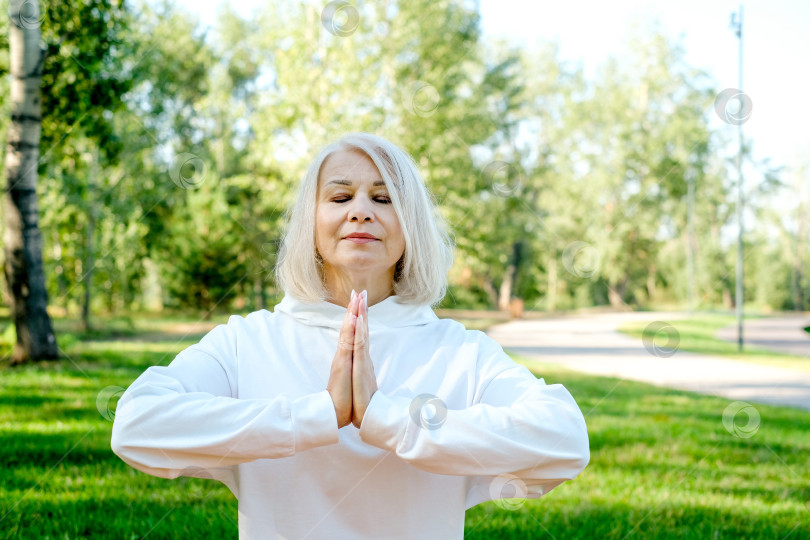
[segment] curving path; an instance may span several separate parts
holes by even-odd
[[[640,381],[662,386],[726,397],[735,400],[799,407],[810,410],[810,372],[773,367],[680,351],[672,343],[668,343],[666,326],[660,330],[654,344],[648,342],[649,352],[643,340],[621,334],[615,329],[629,321],[659,321],[661,326],[669,324],[677,328],[677,320],[689,317],[687,313],[666,313],[644,312],[569,316],[551,319],[530,320],[522,319],[493,326],[485,332],[507,349],[525,357],[543,362],[563,365],[568,368],[587,373]]]
[[[764,349],[802,357],[810,358],[810,334],[802,329],[810,325],[810,317],[799,313],[798,315],[746,320],[743,321],[743,336],[745,343]],[[737,325],[732,325],[720,330],[716,336],[720,339],[737,343]]]

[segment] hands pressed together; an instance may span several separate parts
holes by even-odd
[[[329,381],[326,388],[333,399],[339,429],[351,423],[359,429],[370,400],[377,388],[376,378],[369,351],[368,311],[366,290],[359,294],[353,291],[340,332],[337,350],[331,368]]]

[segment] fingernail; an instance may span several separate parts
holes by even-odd
[[[351,301],[354,301],[356,294],[354,289],[352,289],[351,294]]]
[[[364,300],[368,301],[367,300],[367,290],[363,290],[363,296]]]

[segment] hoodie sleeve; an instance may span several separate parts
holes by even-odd
[[[200,342],[185,349],[167,366],[151,366],[132,383],[119,400],[112,429],[111,448],[126,463],[141,471],[159,477],[202,476],[205,472],[259,459],[288,457],[306,449],[338,442],[337,418],[330,395],[326,390],[292,400],[282,394],[269,399],[238,399],[236,385],[236,327],[244,322],[244,317],[232,316],[227,325],[219,325],[205,336]]]
[[[549,385],[536,377],[525,367],[515,363],[496,342],[480,331],[475,394],[472,406],[458,410],[447,410],[441,398],[387,396],[378,390],[372,397],[361,425],[360,436],[366,443],[392,452],[415,467],[436,474],[470,476],[478,493],[467,494],[473,504],[487,500],[512,497],[538,498],[563,482],[577,476],[589,462],[589,443],[584,417],[570,393],[560,384]],[[430,404],[431,415],[422,412]],[[511,491],[503,489],[509,484]]]

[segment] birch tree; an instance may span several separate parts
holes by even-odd
[[[10,18],[9,31],[11,121],[8,128],[5,166],[7,178],[5,201],[5,253],[4,270],[11,301],[12,314],[16,329],[17,338],[10,364],[18,364],[29,360],[58,359],[58,348],[51,321],[46,309],[48,302],[42,259],[42,238],[39,227],[39,213],[36,193],[41,123],[41,102],[40,89],[44,52],[40,46],[39,5],[37,1],[11,0],[8,11]]]

